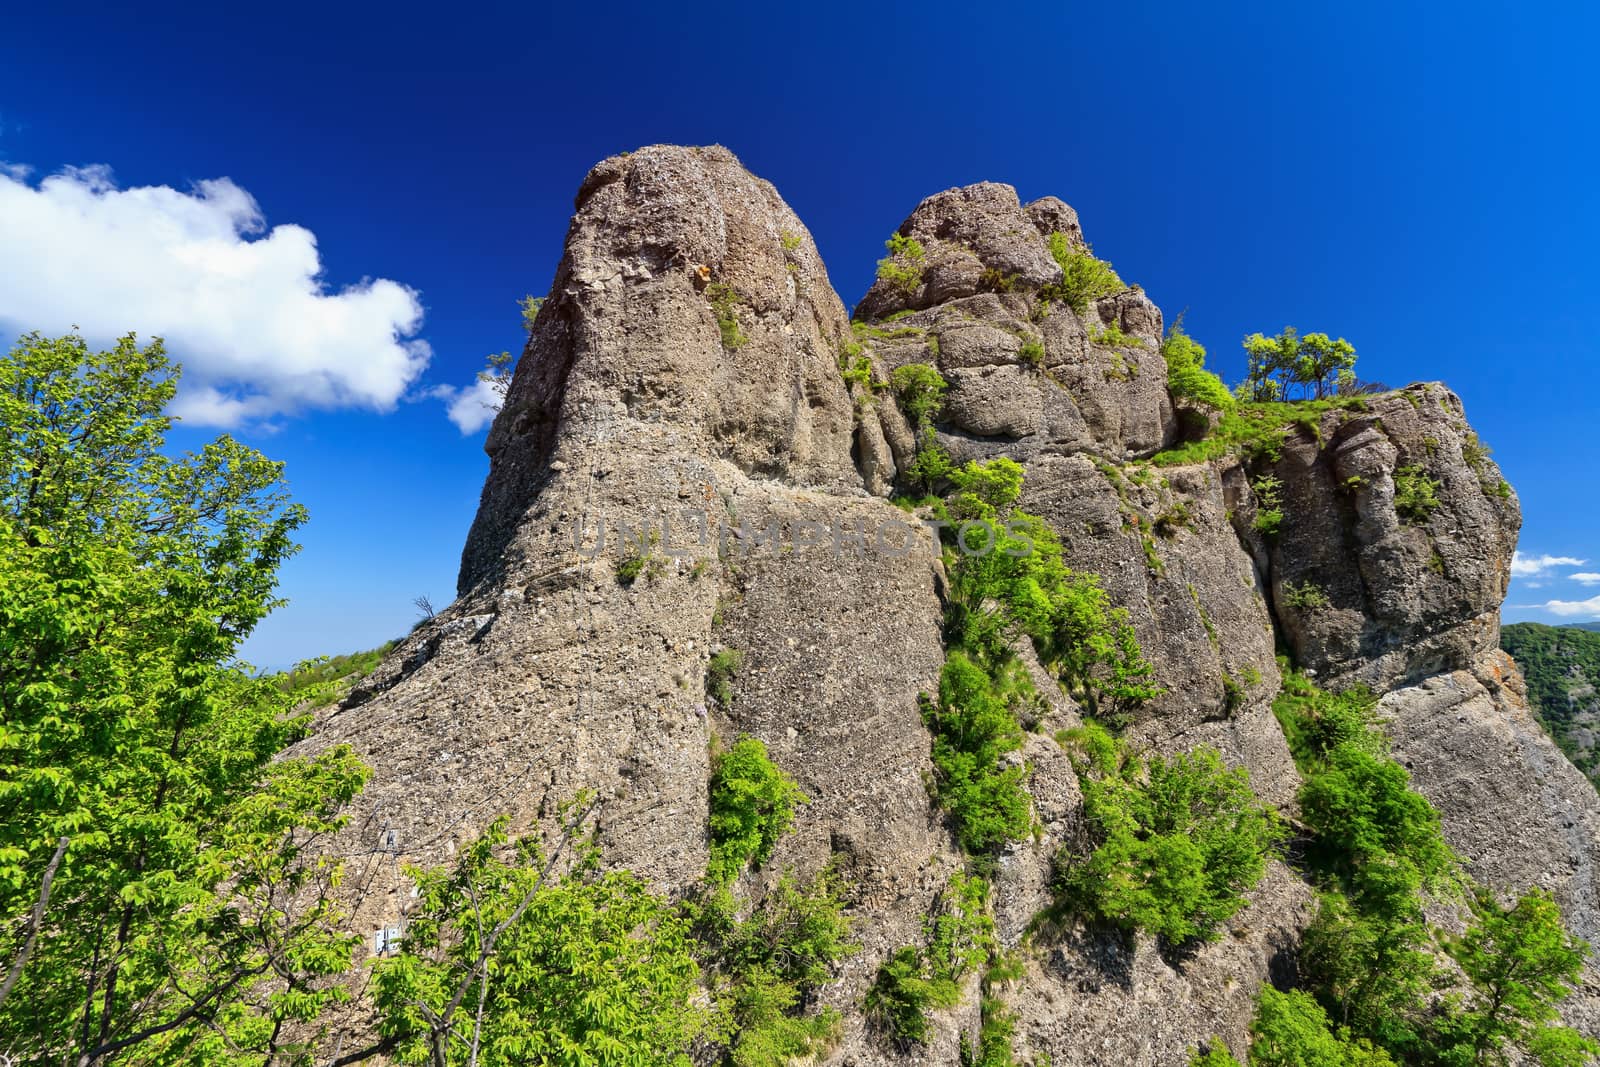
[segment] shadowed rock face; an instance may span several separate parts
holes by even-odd
[[[952,1063],[979,1018],[975,985],[923,1049],[902,1053],[865,1028],[858,1004],[883,958],[919,938],[935,895],[962,861],[927,794],[929,740],[916,698],[935,687],[942,660],[940,565],[926,533],[903,555],[866,551],[846,532],[910,520],[886,500],[916,443],[891,395],[846,384],[840,358],[853,354],[851,325],[805,228],[774,191],[723,149],[656,146],[600,163],[582,183],[559,270],[487,443],[492,467],[462,560],[458,601],[410,635],[303,747],[350,743],[376,770],[346,842],[360,931],[403,920],[410,893],[399,862],[442,863],[500,812],[531,829],[581,788],[596,792],[603,855],[675,895],[704,872],[710,745],[756,735],[811,798],[770,864],[738,887],[754,898],[790,866],[806,877],[832,861],[845,873],[860,951],[824,994],[847,1020],[830,1064]],[[1076,212],[1053,197],[1022,206],[1009,186],[986,183],[928,197],[899,228],[925,248],[915,284],[877,281],[855,311],[873,325],[859,341],[877,379],[912,361],[936,364],[952,386],[935,433],[957,459],[1011,456],[1026,467],[1024,504],[1057,530],[1070,566],[1095,573],[1132,620],[1166,694],[1141,711],[1129,736],[1164,753],[1215,744],[1273,804],[1292,806],[1299,781],[1271,709],[1280,641],[1327,679],[1415,685],[1388,698],[1398,749],[1482,879],[1508,893],[1537,881],[1557,887],[1585,930],[1597,930],[1593,793],[1542,735],[1516,725],[1515,701],[1463,671],[1492,647],[1519,516],[1449,391],[1431,384],[1379,399],[1289,438],[1277,458],[1153,468],[1133,462],[1175,442],[1179,429],[1159,350],[1161,311],[1135,288],[1100,298],[1081,318],[1059,302],[1041,316],[1036,291],[1061,279],[1049,235],[1084,247]],[[1293,870],[1278,863],[1219,942],[1169,962],[1149,940],[1078,931],[1038,941],[1008,999],[1022,1052],[1057,1064],[1172,1065],[1216,1034],[1242,1053],[1259,984],[1284,979],[1314,894]],[[993,893],[1001,940],[1014,947],[1047,899],[1053,854],[1082,830],[1081,792],[1054,731],[1080,724],[1079,711],[1031,661],[1045,704],[1024,751],[1039,832],[1000,858]],[[1395,508],[1396,473],[1413,466],[1437,481],[1438,508],[1410,523]],[[1283,532],[1269,540],[1252,531],[1256,483],[1269,471],[1283,483]],[[728,708],[706,699],[707,662],[722,648],[744,654]],[[1526,822],[1529,844],[1503,848],[1492,827]],[[617,545],[619,524],[657,531],[642,547]],[[619,580],[616,563],[633,555],[650,564],[631,584]],[[1307,581],[1325,591],[1323,610],[1295,606]],[[1475,787],[1478,771],[1512,785]],[[1102,343],[1111,326],[1133,340]]]

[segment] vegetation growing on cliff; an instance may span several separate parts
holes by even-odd
[[[903,946],[882,965],[862,1004],[870,1020],[904,1049],[927,1040],[931,1011],[952,1006],[960,1000],[962,980],[997,952],[993,922],[987,912],[988,886],[980,877],[954,873],[924,926],[924,944]]]
[[[938,413],[948,388],[948,383],[935,367],[928,364],[912,363],[895,368],[890,377],[890,382],[903,411],[914,429],[921,432]]]
[[[1254,402],[1241,399],[1232,410],[1224,412],[1214,429],[1203,438],[1174,446],[1151,457],[1150,462],[1158,466],[1186,465],[1203,462],[1229,455],[1237,455],[1250,459],[1276,460],[1289,433],[1297,428],[1320,439],[1322,416],[1329,411],[1363,411],[1369,402],[1362,394],[1286,402]]]
[[[830,866],[808,885],[801,885],[791,872],[783,874],[776,887],[741,919],[737,903],[725,888],[709,892],[689,908],[698,945],[697,953],[709,975],[712,994],[720,1012],[717,1040],[726,1046],[729,1061],[736,1067],[777,1067],[824,1050],[836,1037],[841,1021],[836,1009],[815,1007],[816,994],[833,976],[837,964],[857,951],[842,906],[843,883]]]
[[[891,373],[890,383],[915,435],[916,456],[903,475],[912,484],[930,495],[947,482],[956,469],[947,451],[938,443],[933,424],[942,406],[949,384],[934,366],[914,362],[897,368]]]
[[[1022,747],[1023,731],[1011,706],[1015,691],[1003,685],[959,650],[950,652],[941,674],[938,700],[923,699],[923,716],[933,738],[931,758],[936,769],[935,792],[940,805],[950,812],[957,839],[968,853],[975,856],[991,855],[1008,841],[1024,839],[1030,827],[1030,805],[1025,786],[1026,770],[1020,765],[1002,766],[1003,756]]]
[[[884,243],[889,255],[878,262],[877,273],[878,279],[887,283],[906,294],[913,293],[921,285],[924,267],[925,251],[921,243],[914,238],[895,233]]]
[[[1397,468],[1394,476],[1395,488],[1395,510],[1403,521],[1415,525],[1425,525],[1432,514],[1442,504],[1436,494],[1441,484],[1420,467],[1415,465]]]
[[[1063,273],[1062,281],[1042,290],[1040,296],[1045,301],[1062,300],[1080,317],[1087,315],[1091,302],[1101,297],[1127,288],[1109,262],[1096,258],[1088,247],[1075,248],[1064,233],[1052,233],[1048,241],[1049,251]]]
[[[1084,798],[1084,813],[1095,842],[1090,854],[1058,857],[1057,907],[1065,912],[1153,933],[1175,945],[1197,940],[1214,940],[1222,924],[1245,906],[1244,894],[1263,877],[1267,860],[1277,853],[1284,832],[1276,815],[1253,796],[1246,771],[1225,769],[1216,750],[1205,745],[1169,760],[1159,756],[1143,759],[1125,743],[1093,723],[1066,736]]]
[[[1076,574],[1065,566],[1059,542],[1042,520],[1015,507],[1022,490],[1022,467],[1004,457],[983,465],[975,462],[951,473],[952,491],[938,510],[955,529],[944,551],[950,580],[945,622],[947,657],[937,700],[923,699],[923,714],[933,736],[934,792],[951,816],[958,839],[972,856],[990,855],[1009,840],[1022,840],[1029,827],[1029,803],[1025,788],[1026,770],[1020,765],[1002,766],[1003,757],[1021,747],[1023,733],[1016,710],[1033,697],[1033,684],[1017,662],[1012,641],[1029,637],[1042,659],[1089,709],[1117,719],[1158,692],[1125,612],[1113,607],[1093,576]]]
[[[710,854],[705,882],[683,903],[674,905],[625,869],[602,872],[590,817],[599,804],[583,795],[562,806],[559,838],[548,854],[536,834],[509,841],[504,819],[498,820],[449,867],[408,869],[423,902],[409,919],[394,957],[377,962],[374,977],[382,1040],[363,1055],[390,1054],[405,1063],[506,1065],[533,1062],[690,1064],[690,1048],[715,1051],[736,1067],[775,1067],[825,1050],[840,1028],[839,1014],[815,1005],[815,994],[855,948],[843,910],[841,880],[830,867],[805,885],[788,872],[754,905],[740,904],[729,883],[749,865],[765,863],[804,797],[757,740],[745,737],[714,759],[708,797]]]
[[[708,864],[708,879],[722,885],[736,877],[748,867],[765,864],[777,842],[792,825],[797,807],[809,802],[793,779],[772,762],[762,741],[744,736],[727,750],[713,755],[709,807],[710,858]]]
[[[701,976],[687,919],[628,871],[600,872],[597,851],[580,837],[582,812],[566,821],[562,846],[547,856],[536,836],[524,837],[508,848],[505,819],[497,820],[447,868],[407,870],[418,886],[421,904],[410,916],[398,954],[375,965],[374,986],[383,1050],[405,1064],[439,1066],[472,1063],[490,1067],[536,1062],[651,1062],[687,1066],[689,1045],[711,1027],[712,1014],[695,996]],[[566,871],[561,870],[564,847],[578,850]]]
[[[1258,403],[1287,399],[1293,390],[1299,389],[1304,397],[1321,401],[1357,385],[1354,370],[1357,356],[1354,347],[1342,337],[1336,340],[1323,333],[1299,334],[1295,328],[1287,327],[1271,339],[1258,332],[1246,337],[1243,344],[1248,360],[1247,378],[1238,388],[1240,399]]]
[[[1385,1048],[1397,1061],[1447,1065],[1498,1062],[1514,1048],[1533,1055],[1544,1065],[1582,1063],[1582,1056],[1600,1054],[1600,1048],[1553,1022],[1555,1005],[1573,991],[1585,946],[1564,931],[1558,909],[1535,889],[1508,909],[1479,892],[1471,895],[1475,919],[1464,937],[1444,942],[1461,971],[1459,980],[1440,967],[1433,950],[1438,938],[1423,913],[1429,898],[1459,895],[1463,877],[1441,833],[1438,812],[1410,787],[1407,772],[1389,757],[1383,736],[1371,725],[1372,696],[1360,690],[1324,694],[1305,677],[1285,669],[1284,688],[1275,706],[1305,782],[1300,793],[1301,816],[1312,837],[1306,861],[1321,890],[1319,912],[1302,940],[1301,967],[1323,1009],[1345,1035]],[[1445,1010],[1433,1011],[1429,999],[1445,987]]]
[[[1233,411],[1237,402],[1219,376],[1205,369],[1206,350],[1183,331],[1181,314],[1170,328],[1160,348],[1167,366],[1167,380],[1169,393],[1175,398],[1188,399],[1220,411]]]

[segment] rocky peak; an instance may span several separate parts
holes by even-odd
[[[1274,712],[1280,644],[1330,682],[1363,681],[1381,690],[1399,749],[1476,875],[1504,893],[1551,884],[1584,931],[1600,929],[1600,802],[1536,728],[1491,652],[1519,519],[1516,500],[1444,387],[1420,385],[1288,427],[1277,450],[1223,450],[1185,463],[1163,455],[1183,434],[1167,384],[1160,311],[1140,289],[1115,285],[1076,309],[1059,296],[1062,254],[1087,252],[1076,212],[1053,196],[1022,205],[1010,186],[984,183],[929,196],[898,228],[902,249],[847,319],[807,230],[776,193],[723,149],[655,146],[601,162],[583,182],[557,274],[487,443],[492,467],[463,557],[458,602],[411,634],[353,696],[322,719],[308,749],[347,741],[376,768],[346,853],[371,857],[347,880],[367,887],[352,921],[368,930],[405,919],[409,889],[397,862],[441,863],[501,811],[526,830],[581,788],[604,798],[597,834],[607,862],[634,869],[664,893],[684,893],[705,870],[709,750],[715,738],[756,736],[812,800],[767,866],[740,885],[753,900],[784,870],[840,869],[860,949],[822,994],[845,1022],[829,1064],[956,1063],[980,1016],[975,984],[919,1048],[898,1048],[868,1028],[858,1008],[882,961],[916,939],[961,856],[928,793],[930,740],[917,701],[940,677],[942,566],[930,543],[902,555],[870,551],[846,533],[910,521],[888,499],[920,445],[885,381],[901,365],[931,364],[951,386],[931,431],[955,461],[1008,456],[1025,466],[1024,506],[1050,524],[1072,569],[1093,574],[1130,618],[1163,691],[1128,726],[1135,743],[1166,754],[1214,744],[1267,801],[1291,810],[1300,781]],[[1258,988],[1283,974],[1315,894],[1297,870],[1276,862],[1224,937],[1175,962],[1152,941],[1080,931],[1030,952],[1008,995],[1020,1047],[1055,1064],[1173,1065],[1215,1035],[1243,1051]],[[1032,663],[1044,698],[1022,753],[1037,831],[996,860],[994,906],[1002,944],[1016,949],[1048,898],[1054,853],[1083,831],[1079,781],[1052,735],[1081,722],[1079,709]],[[733,652],[739,665],[727,702],[704,685],[713,656]],[[623,546],[595,542],[624,523],[653,533]],[[1541,828],[1513,842],[1487,831],[1499,823]],[[821,548],[793,543],[800,528],[826,530]],[[1282,512],[1271,536],[1255,521],[1267,509]]]
[[[768,183],[751,176],[726,149],[652,146],[600,162],[583,181],[555,281],[520,359],[509,395],[487,438],[492,468],[463,558],[459,587],[465,593],[499,570],[508,552],[517,555],[517,527],[557,463],[571,471],[604,440],[615,450],[624,431],[626,450],[634,459],[691,453],[732,462],[751,475],[834,491],[860,490],[862,480],[850,455],[856,433],[851,404],[836,359],[849,325],[807,229]]]

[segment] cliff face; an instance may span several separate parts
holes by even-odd
[[[1039,316],[1034,293],[1062,278],[1049,239],[1084,240],[1075,212],[1053,197],[1022,206],[1009,186],[984,184],[930,196],[899,228],[925,250],[917,277],[874,284],[855,313],[878,324],[857,341],[806,229],[774,192],[723,149],[650,148],[602,162],[583,182],[560,269],[488,441],[492,470],[463,556],[459,600],[410,636],[319,729],[311,747],[350,742],[377,770],[352,842],[376,853],[360,872],[359,928],[400,921],[409,899],[399,862],[441,863],[500,811],[529,828],[579,789],[596,790],[604,855],[672,893],[688,889],[705,869],[708,753],[713,736],[755,735],[812,799],[768,866],[741,887],[756,894],[781,870],[841,866],[861,947],[824,997],[845,1014],[845,1034],[829,1063],[957,1062],[957,1043],[977,1022],[977,991],[943,1014],[927,1047],[903,1054],[868,1031],[857,1008],[881,961],[918,936],[936,893],[962,861],[928,794],[929,739],[916,698],[937,686],[943,570],[925,532],[903,554],[873,550],[874,536],[912,520],[886,498],[917,447],[910,425],[888,393],[871,400],[839,368],[857,342],[879,378],[908,363],[934,363],[951,385],[936,437],[957,460],[1010,456],[1026,468],[1023,506],[1050,522],[1073,569],[1094,573],[1129,615],[1164,691],[1127,728],[1137,743],[1168,754],[1212,743],[1275,805],[1291,807],[1300,781],[1272,709],[1280,644],[1325,680],[1379,688],[1398,751],[1480,879],[1502,892],[1552,886],[1585,936],[1600,936],[1600,818],[1593,791],[1530,722],[1513,668],[1493,653],[1520,513],[1448,389],[1420,385],[1292,429],[1275,455],[1147,465],[1187,431],[1166,385],[1161,311],[1137,288]],[[1218,1034],[1242,1052],[1258,986],[1285,978],[1314,894],[1291,868],[1276,863],[1224,938],[1171,962],[1149,941],[1077,931],[1033,947],[1008,1001],[1018,1020],[1017,1045],[1057,1064],[1179,1064],[1197,1042]],[[1001,940],[1014,947],[1045,901],[1051,855],[1081,827],[1079,784],[1052,734],[1079,723],[1079,710],[1051,684],[1024,753],[1039,832],[1000,858],[993,896]],[[710,657],[727,648],[743,655],[728,705],[706,698]],[[643,576],[619,582],[618,525],[657,530],[633,552]],[[1279,536],[1263,538],[1253,520],[1267,502],[1284,512]],[[1417,471],[1433,483],[1433,507],[1407,507]],[[1276,501],[1260,500],[1264,475],[1277,479]]]

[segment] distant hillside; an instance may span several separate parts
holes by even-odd
[[[1520,664],[1528,681],[1530,704],[1551,736],[1579,769],[1600,784],[1600,631],[1600,624],[1556,627],[1533,623],[1518,623],[1502,628],[1502,646]]]
[[[372,671],[397,642],[390,641],[375,649],[330,657],[321,657],[303,662],[291,671],[278,674],[275,679],[282,690],[296,698],[296,703],[319,707],[325,706],[344,696],[352,686]]]

